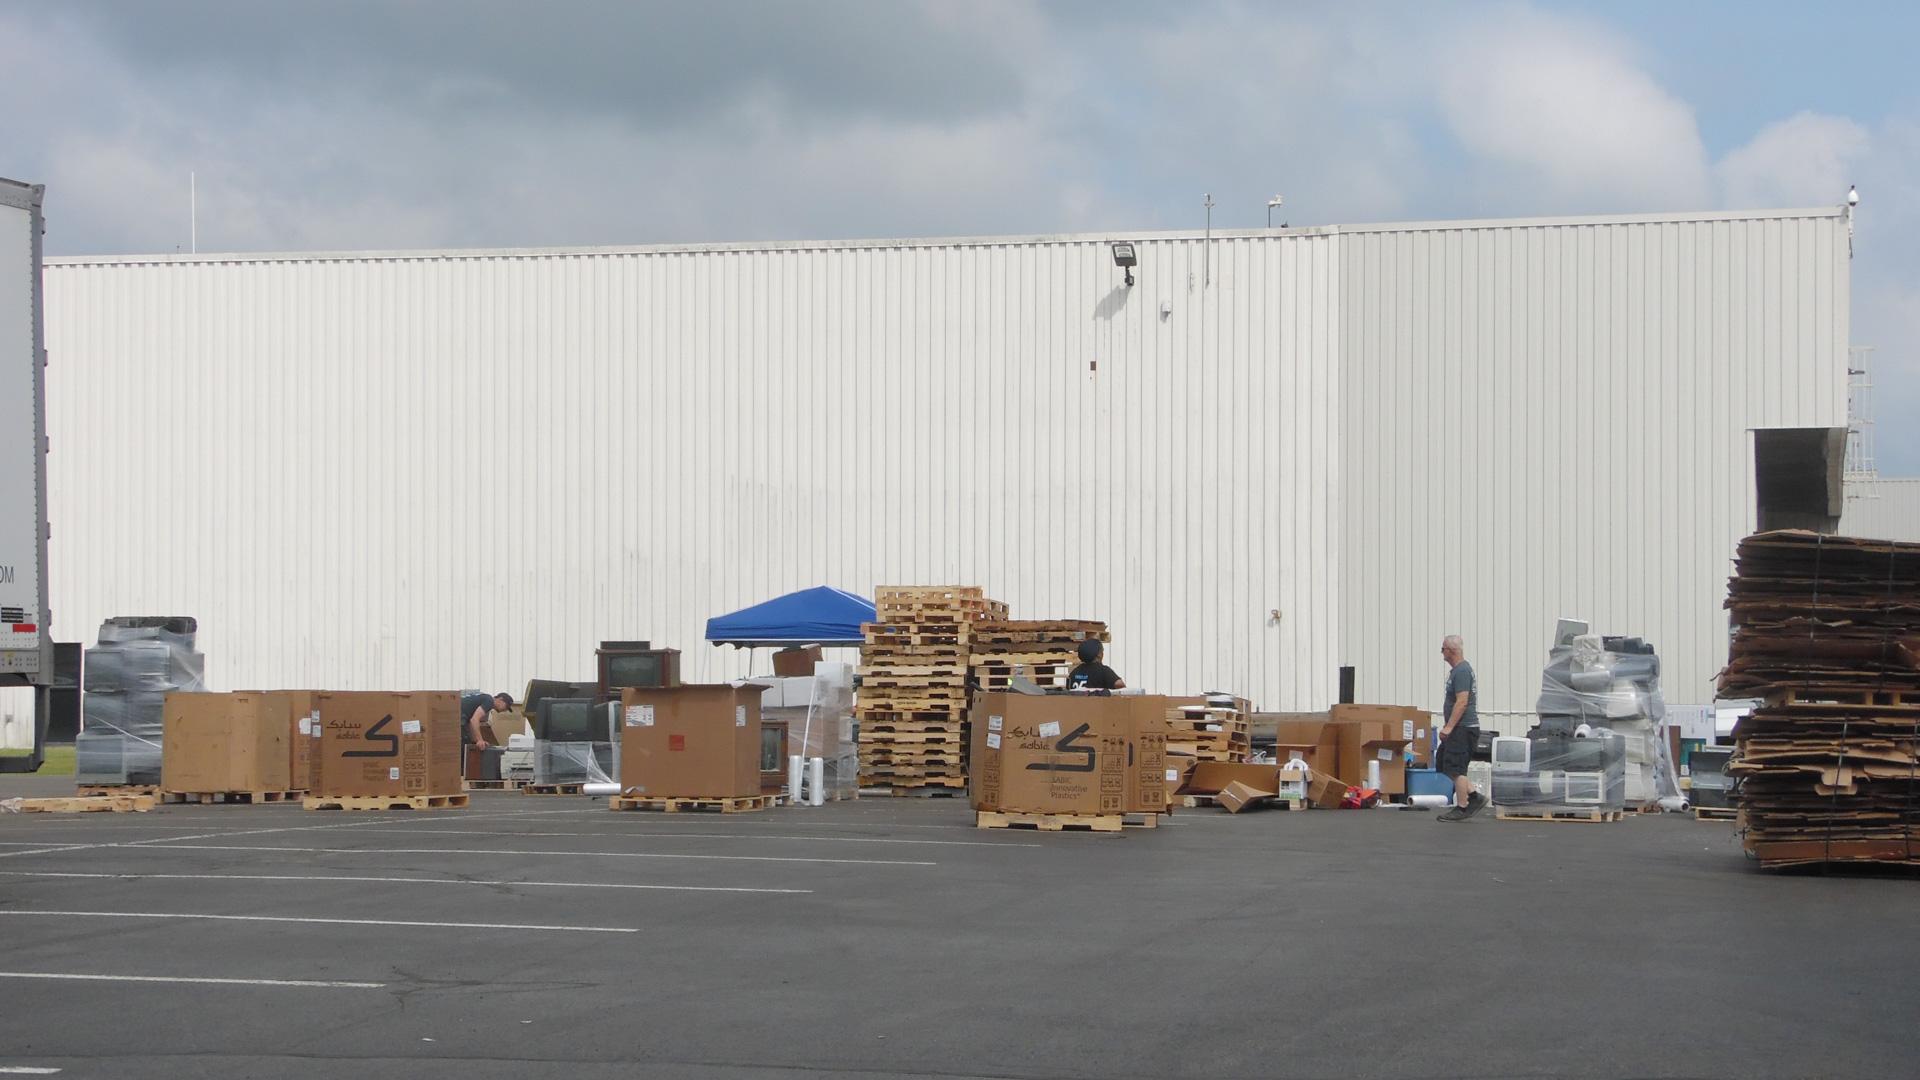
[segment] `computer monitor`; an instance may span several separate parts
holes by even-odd
[[[535,733],[537,739],[552,742],[583,742],[606,741],[605,711],[594,708],[593,698],[588,697],[573,698],[549,698],[542,701],[536,714]]]
[[[608,701],[617,698],[622,690],[633,688],[653,689],[680,685],[680,652],[673,649],[632,649],[617,647],[625,643],[607,642],[597,652],[599,664],[599,694]]]

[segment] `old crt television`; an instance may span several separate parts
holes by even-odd
[[[542,702],[550,698],[578,698],[591,697],[596,691],[595,683],[544,679],[533,679],[528,682],[523,703],[524,711],[530,716],[538,716]]]
[[[599,693],[604,700],[616,699],[622,691],[629,688],[662,688],[680,685],[680,651],[673,649],[653,649],[647,641],[629,642],[607,641],[596,651],[599,664]]]
[[[608,735],[605,710],[594,706],[594,700],[589,697],[572,698],[547,698],[541,701],[535,716],[535,736],[537,740],[552,742],[582,742],[607,741]]]

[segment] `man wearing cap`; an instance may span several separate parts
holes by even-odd
[[[1115,690],[1124,688],[1125,684],[1115,671],[1101,662],[1104,650],[1102,644],[1098,640],[1089,639],[1079,643],[1078,652],[1081,663],[1070,671],[1067,688],[1075,690]]]

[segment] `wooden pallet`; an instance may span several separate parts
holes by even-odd
[[[780,796],[766,795],[739,797],[689,798],[681,797],[652,797],[616,795],[609,798],[608,807],[614,811],[637,810],[655,810],[668,813],[687,811],[714,811],[729,813],[763,810],[778,804]]]
[[[470,798],[464,793],[455,795],[393,796],[374,797],[360,796],[325,796],[307,795],[302,802],[306,810],[338,809],[351,811],[407,809],[420,810],[454,808],[465,808]]]
[[[39,798],[19,798],[0,800],[0,812],[41,813],[127,812],[149,812],[155,807],[155,796],[151,794],[116,794],[106,795]]]
[[[1697,806],[1693,808],[1696,820],[1733,821],[1737,819],[1738,812],[1737,808],[1729,807],[1701,807]]]
[[[79,784],[76,793],[78,797],[127,795],[160,795],[162,788],[158,785],[111,785]]]
[[[464,779],[463,784],[466,791],[478,791],[521,790],[531,782],[523,779]]]
[[[160,793],[160,801],[165,804],[255,804],[293,801],[307,795],[306,791],[251,791],[229,792],[187,792],[166,790]]]
[[[1909,689],[1838,684],[1816,685],[1781,686],[1764,694],[1765,704],[1771,708],[1801,704],[1883,705],[1888,706],[1920,704],[1920,692]]]
[[[1496,818],[1500,820],[1571,822],[1617,822],[1623,820],[1624,812],[1615,810],[1609,811],[1553,810],[1531,811],[1508,807],[1495,807]]]
[[[1119,834],[1127,828],[1157,828],[1161,816],[1157,814],[1056,814],[976,811],[976,829],[1033,829],[1041,831],[1084,831],[1098,833]]]
[[[554,784],[538,784],[526,783],[519,788],[522,794],[531,795],[577,795],[582,793],[584,785],[580,783]]]
[[[899,785],[895,786],[871,783],[863,776],[858,794],[862,796],[899,797],[966,797],[968,792],[963,782],[960,786],[949,786],[942,784]]]
[[[1288,811],[1306,809],[1305,799],[1282,799],[1270,796],[1260,803],[1258,808]],[[1199,794],[1176,796],[1181,800],[1180,805],[1188,809],[1219,806],[1218,795]]]

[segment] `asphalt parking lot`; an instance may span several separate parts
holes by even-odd
[[[350,814],[284,807],[168,807],[150,814],[0,815],[0,916],[9,949],[0,969],[7,1004],[0,1069],[62,1069],[61,1076],[764,1077],[1672,1077],[1913,1076],[1920,1049],[1912,931],[1920,885],[1909,876],[1766,875],[1746,865],[1730,826],[1673,815],[1606,824],[1435,823],[1429,813],[1183,811],[1161,829],[1115,836],[975,830],[958,800],[882,799],[742,815],[615,813],[588,799],[486,794],[464,811]]]

